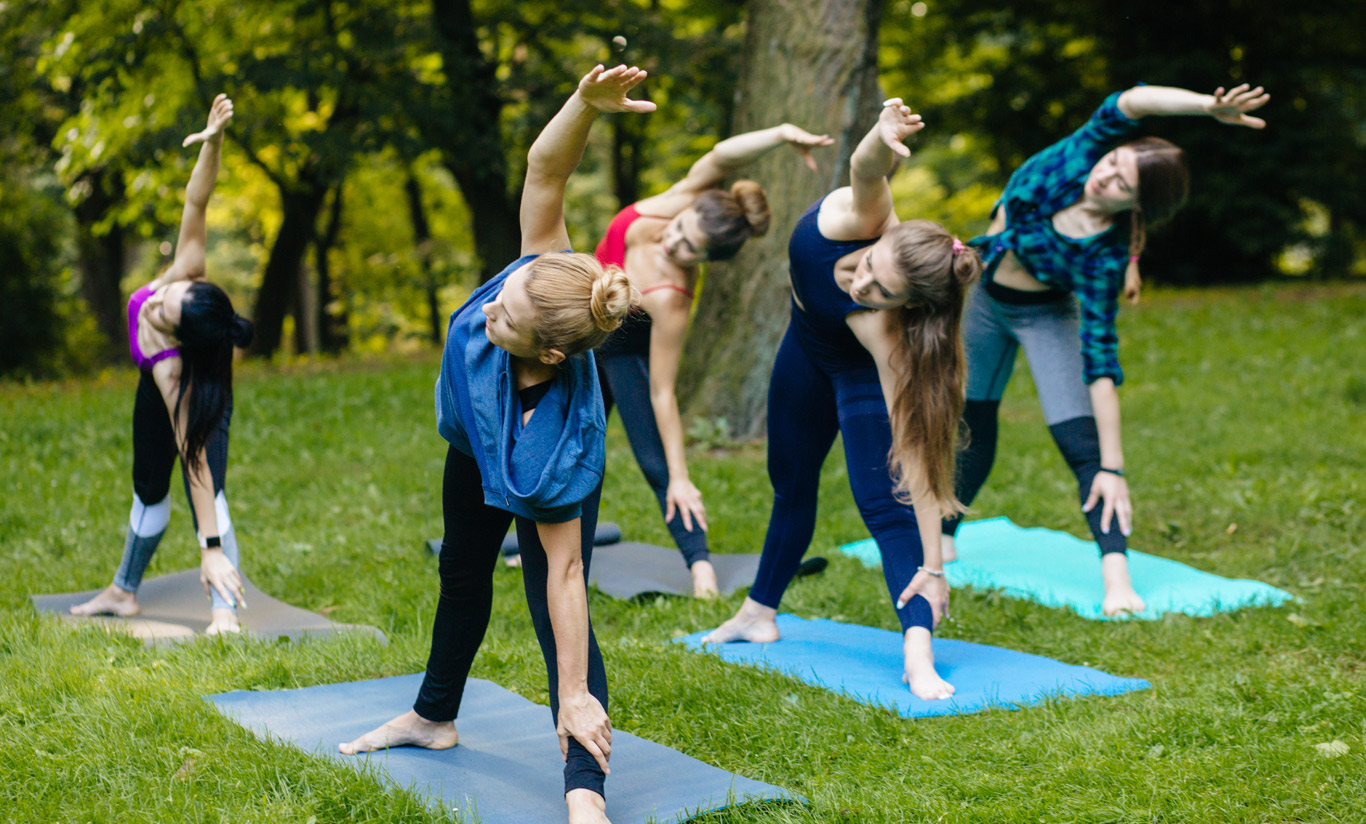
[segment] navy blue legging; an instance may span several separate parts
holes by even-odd
[[[768,471],[774,490],[774,503],[759,568],[749,596],[758,603],[776,609],[814,534],[820,470],[837,434],[842,434],[851,490],[865,524],[878,544],[888,591],[894,604],[923,562],[923,550],[913,509],[895,499],[888,461],[891,444],[890,421],[873,359],[825,366],[812,359],[803,348],[794,327],[790,325],[779,348],[770,383],[768,402]],[[932,610],[926,599],[918,595],[897,612],[903,631],[913,626],[933,629]]]

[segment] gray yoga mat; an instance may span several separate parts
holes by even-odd
[[[382,777],[461,817],[491,824],[564,821],[562,758],[548,709],[486,680],[468,680],[457,725],[461,742],[453,749],[436,751],[406,746],[355,757],[339,754],[337,744],[350,741],[410,709],[423,675],[411,675],[279,691],[236,691],[208,697],[222,712],[260,736],[273,736],[309,752],[357,768],[367,764],[377,766]],[[607,814],[615,824],[682,821],[701,813],[748,801],[771,799],[801,800],[785,790],[726,772],[656,743],[618,730],[613,733],[610,775],[606,784]]]
[[[602,546],[616,543],[621,540],[622,532],[619,526],[612,522],[601,522],[596,525],[594,539],[594,546]],[[518,553],[518,542],[515,528],[510,530],[505,536],[501,545],[501,552],[505,555],[514,555]],[[426,541],[428,549],[435,555],[440,555],[442,543],[442,538],[433,538]]]
[[[594,549],[588,582],[606,594],[623,600],[651,593],[691,595],[693,591],[691,575],[678,551],[637,542],[624,542]],[[715,569],[721,594],[728,595],[739,589],[752,586],[759,565],[760,555],[712,553],[709,559]],[[821,572],[828,563],[823,557],[813,557],[804,560],[796,575],[803,576]]]
[[[52,613],[72,622],[99,623],[143,639],[149,644],[185,641],[202,634],[209,624],[210,606],[199,579],[199,570],[193,569],[144,580],[138,592],[141,613],[129,618],[111,616],[72,616],[68,611],[70,607],[88,600],[100,591],[30,596],[32,603],[39,612]],[[265,594],[247,580],[244,585],[247,607],[239,611],[239,622],[252,638],[273,639],[284,637],[296,640],[306,636],[324,636],[343,631],[356,631],[371,634],[382,642],[386,641],[384,633],[372,626],[334,623],[325,617],[285,603]]]

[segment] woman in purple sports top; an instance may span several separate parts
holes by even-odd
[[[161,276],[134,292],[128,303],[129,353],[141,372],[133,409],[133,502],[122,560],[111,585],[92,599],[70,609],[76,615],[110,614],[128,616],[138,613],[137,588],[169,522],[171,475],[177,456],[181,457],[182,472],[201,548],[201,580],[211,601],[208,634],[239,630],[236,607],[243,602],[243,584],[238,568],[238,550],[224,491],[232,397],[232,348],[249,344],[253,325],[237,315],[223,290],[205,280],[206,209],[219,169],[223,130],[233,115],[233,103],[222,93],[214,99],[205,129],[186,138],[183,145],[203,143],[189,183],[173,263]]]

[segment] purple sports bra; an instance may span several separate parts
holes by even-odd
[[[127,310],[130,353],[133,361],[141,370],[150,371],[156,363],[171,357],[179,356],[178,348],[171,348],[157,353],[149,357],[142,352],[138,343],[137,333],[138,316],[143,305],[155,290],[149,284],[134,292],[129,300]]]

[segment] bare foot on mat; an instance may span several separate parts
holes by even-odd
[[[693,594],[694,598],[711,599],[716,598],[720,595],[716,573],[712,564],[708,561],[696,561],[690,569],[693,585]]]
[[[97,615],[113,615],[123,617],[135,616],[140,610],[136,595],[112,584],[89,601],[69,607],[69,614],[82,616]]]
[[[415,746],[436,750],[447,749],[457,746],[459,737],[454,722],[433,722],[425,719],[411,710],[349,743],[339,743],[339,751],[344,754],[355,754],[402,746]]]
[[[565,797],[568,810],[568,824],[611,824],[605,813],[605,799],[597,793],[587,789],[576,789],[566,793]]]
[[[1102,559],[1102,573],[1105,589],[1105,594],[1102,606],[1103,614],[1107,616],[1142,613],[1146,608],[1146,604],[1133,588],[1128,568],[1127,557],[1123,552],[1105,553]]]
[[[227,633],[241,633],[241,627],[236,614],[231,608],[212,609],[212,616],[210,624],[205,630],[205,634],[211,636]]]
[[[913,627],[906,632],[903,646],[904,660],[903,682],[907,684],[912,694],[924,700],[939,700],[951,697],[956,689],[937,674],[934,665],[930,631],[920,627]]]
[[[772,642],[778,640],[779,634],[776,624],[776,610],[759,604],[747,597],[742,606],[735,616],[702,638],[702,643],[726,643],[737,640],[758,643]]]

